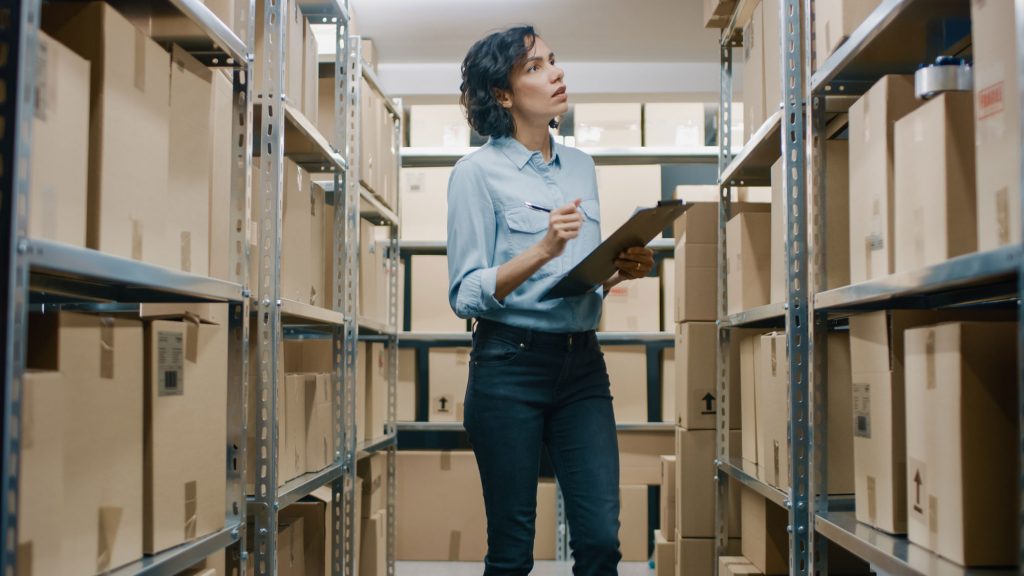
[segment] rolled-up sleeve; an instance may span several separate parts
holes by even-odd
[[[449,302],[455,314],[461,318],[476,318],[489,311],[504,308],[504,304],[495,298],[497,268],[494,264],[494,254],[497,235],[495,209],[484,179],[477,166],[469,162],[458,162],[450,177],[448,189],[448,233],[447,248],[449,279]]]

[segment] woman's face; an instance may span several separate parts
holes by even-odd
[[[540,36],[535,38],[533,48],[525,61],[512,71],[511,78],[512,93],[510,98],[506,98],[505,102],[519,122],[524,121],[528,124],[546,125],[552,119],[569,111],[563,70],[556,65],[555,56]]]

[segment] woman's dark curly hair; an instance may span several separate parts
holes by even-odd
[[[515,123],[511,112],[502,106],[495,95],[497,90],[511,91],[510,76],[516,66],[524,62],[533,48],[537,36],[533,26],[520,26],[489,34],[471,47],[461,66],[462,77],[460,102],[465,110],[469,124],[481,135],[498,137],[509,136],[515,134]]]

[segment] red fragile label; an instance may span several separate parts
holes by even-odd
[[[981,120],[992,116],[1002,112],[1004,108],[1004,83],[1001,81],[978,91],[977,96],[978,119]]]

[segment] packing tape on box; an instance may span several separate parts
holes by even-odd
[[[1010,230],[1009,201],[1008,190],[1005,186],[996,191],[995,197],[996,205],[997,237],[1000,245],[1006,245],[1010,243]]]
[[[184,503],[184,537],[186,541],[194,540],[197,535],[197,485],[195,480],[184,483],[185,492]]]
[[[197,363],[198,353],[199,332],[201,320],[198,316],[191,312],[186,311],[183,319],[186,327],[185,359],[193,364]]]
[[[449,561],[455,561],[459,560],[461,545],[461,531],[454,530],[450,532],[448,557]]]
[[[98,525],[99,525],[96,562],[96,571],[101,572],[108,571],[111,567],[113,552],[123,513],[123,508],[114,506],[101,506],[98,511]]]
[[[18,543],[16,552],[17,564],[17,576],[33,576],[34,572],[33,567],[33,542],[30,541]]]
[[[440,454],[440,469],[443,471],[451,471],[451,450],[442,450]]]
[[[133,260],[142,260],[143,256],[143,232],[142,223],[139,219],[131,218],[132,230],[132,234],[131,243],[132,247],[131,252]]]
[[[873,476],[867,476],[867,489],[868,511],[868,517],[873,523],[877,522],[877,506],[876,483],[876,478]]]
[[[777,375],[777,352],[776,339],[771,337],[770,342],[770,362],[771,374],[773,377]],[[776,467],[777,465],[777,457],[776,459]]]
[[[773,467],[775,482],[776,487],[781,484],[780,479],[780,446],[778,440],[773,440],[773,449],[774,463]]]
[[[112,379],[115,377],[114,360],[114,319],[110,317],[100,317],[100,377],[104,379]]]
[[[191,233],[188,231],[182,231],[180,244],[181,254],[181,270],[185,272],[191,272]]]
[[[930,495],[928,497],[928,508],[927,512],[928,518],[928,530],[931,537],[932,547],[936,546],[938,541],[937,537],[938,533],[939,506],[937,497]]]
[[[926,340],[926,386],[927,390],[935,390],[937,385],[936,380],[937,379],[935,330],[928,329]]]
[[[141,92],[146,92],[146,43],[148,39],[142,31],[137,29],[135,32],[134,53],[134,87]]]

